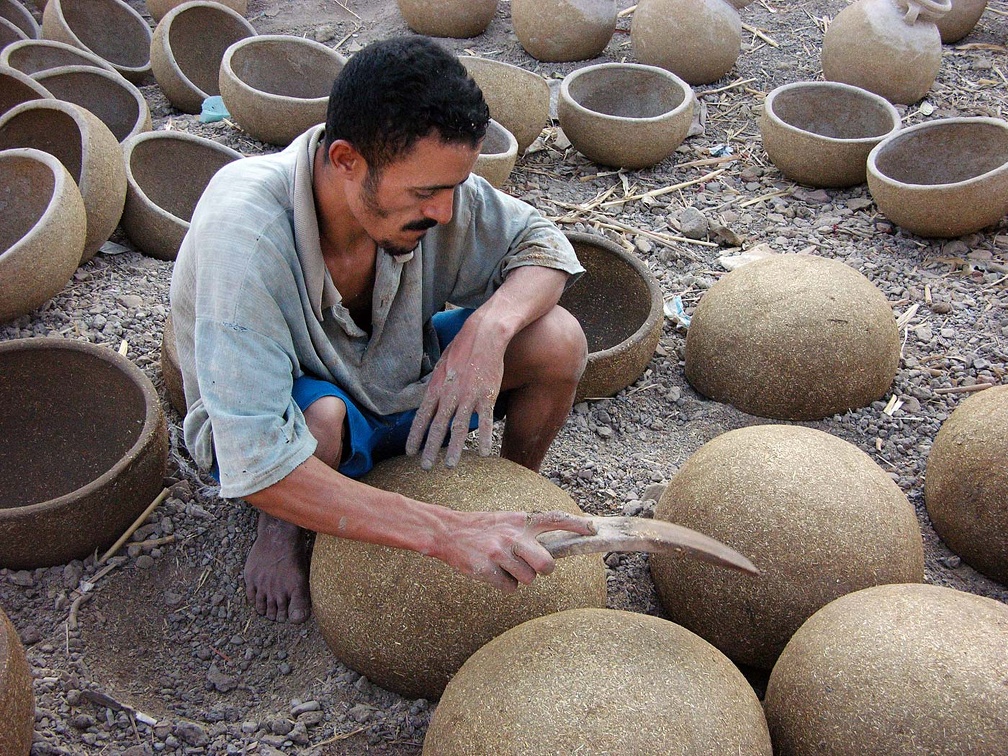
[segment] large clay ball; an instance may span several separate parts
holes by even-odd
[[[1005,754],[1008,743],[1008,607],[994,600],[942,587],[918,584],[877,586],[839,598],[813,615],[791,639],[770,675],[764,706],[777,756],[808,754],[851,756],[864,754],[977,755]]]
[[[675,555],[651,556],[651,572],[669,618],[697,633],[736,661],[769,670],[791,636],[811,614],[840,595],[877,584],[921,582],[924,575],[923,547],[915,513],[904,494],[881,468],[855,446],[830,434],[801,426],[765,425],[732,430],[709,441],[690,457],[667,486],[655,510],[655,517],[695,529],[722,541],[751,559],[763,574],[754,577]]]
[[[760,703],[743,676],[718,650],[686,629],[657,617],[615,610],[578,609],[545,616],[515,627],[476,651],[446,688],[426,735],[423,752],[427,756],[495,756],[505,754],[771,754],[771,745]]]
[[[0,754],[15,756],[27,755],[31,748],[35,706],[31,672],[24,649],[13,626],[4,612],[0,609]]]
[[[884,295],[865,276],[840,261],[805,255],[777,255],[747,264],[724,276],[699,301],[686,337],[685,376],[699,392],[715,400],[730,403],[745,412],[764,417],[792,420],[818,419],[870,404],[885,394],[894,379],[900,356],[900,339],[892,308]]]
[[[925,484],[926,508],[936,531],[949,547],[977,569],[1008,586],[1008,385],[983,390],[962,403],[943,424],[928,456]]]
[[[506,630],[532,618],[571,608],[606,606],[606,582],[601,559],[597,554],[557,560],[555,571],[510,595],[456,572],[441,561],[413,552],[320,535],[315,544],[310,575],[313,609],[328,645],[339,659],[377,684],[411,698],[437,698],[466,659],[478,648]],[[380,464],[363,480],[371,486],[462,511],[553,510],[581,513],[569,495],[543,477],[503,458],[465,455],[454,470],[439,465],[427,473],[415,458],[397,457]]]

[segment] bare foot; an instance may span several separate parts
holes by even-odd
[[[258,515],[257,537],[246,560],[244,575],[247,597],[259,614],[279,622],[303,623],[310,613],[310,597],[307,578],[307,563],[303,535],[300,528],[260,511]]]

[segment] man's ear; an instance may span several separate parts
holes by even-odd
[[[345,178],[358,178],[367,173],[367,162],[351,143],[345,140],[335,140],[328,149],[328,155],[329,161],[334,170]]]

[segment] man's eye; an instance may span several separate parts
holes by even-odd
[[[416,190],[415,192],[415,196],[420,199],[424,199],[424,200],[433,198],[436,192],[432,191]]]

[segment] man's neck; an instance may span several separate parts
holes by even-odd
[[[332,257],[346,258],[359,256],[362,252],[373,254],[375,247],[374,243],[351,211],[346,199],[344,187],[335,175],[328,161],[324,146],[320,144],[316,152],[313,169],[313,193],[323,255],[328,259]]]

